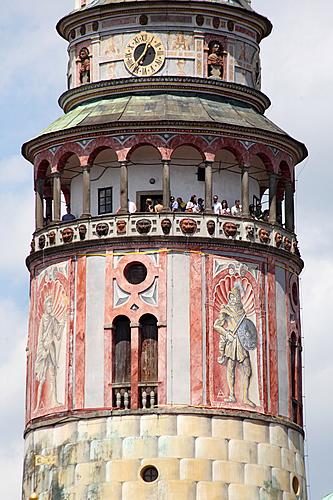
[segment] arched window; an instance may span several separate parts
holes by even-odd
[[[150,383],[158,381],[158,335],[157,320],[153,315],[147,314],[141,317],[140,324],[140,368],[139,381]]]
[[[121,384],[123,383],[130,384],[131,376],[131,337],[130,320],[125,316],[119,316],[114,320],[113,331],[113,343],[114,347],[113,366],[113,384]]]

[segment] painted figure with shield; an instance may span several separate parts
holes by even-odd
[[[222,365],[226,363],[227,375],[227,382],[229,390],[229,395],[224,402],[236,403],[235,388],[235,380],[236,364],[240,365],[243,371],[242,386],[243,403],[252,407],[256,405],[249,399],[249,389],[252,373],[251,362],[249,352],[257,348],[257,330],[254,324],[246,315],[241,298],[242,286],[237,280],[228,295],[228,303],[222,306],[219,315],[214,324],[214,329],[220,334],[218,363]]]

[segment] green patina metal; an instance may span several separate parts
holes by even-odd
[[[143,95],[121,96],[93,101],[80,105],[55,121],[46,129],[41,134],[51,133],[76,127],[82,127],[114,123],[126,123],[130,122],[134,124],[144,122],[170,121],[215,124],[249,128],[286,135],[282,130],[250,106],[237,101],[216,99],[208,96],[185,96],[184,93],[172,94],[151,93]]]
[[[246,0],[207,0],[212,2],[213,3],[219,3],[241,8],[251,11],[253,10],[250,5],[250,1]],[[86,5],[85,7],[81,8],[81,10],[111,4],[120,3],[128,1],[133,1],[131,0],[93,0],[93,1]]]

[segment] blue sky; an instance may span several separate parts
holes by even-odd
[[[274,32],[262,45],[263,91],[273,100],[267,116],[296,138],[306,143],[311,156],[297,170],[297,227],[302,255],[306,263],[302,278],[302,304],[305,364],[305,388],[306,428],[309,459],[311,500],[317,500],[333,489],[332,467],[330,458],[333,447],[332,419],[333,405],[330,384],[333,378],[331,323],[330,311],[333,295],[332,245],[333,241],[331,140],[333,60],[333,33],[330,26],[333,15],[333,3],[329,0],[288,0],[282,1],[252,0],[254,8],[271,19],[274,25]],[[20,157],[21,144],[35,135],[61,114],[56,101],[65,88],[67,60],[66,43],[58,37],[54,27],[58,19],[73,7],[73,0],[23,2],[19,0],[11,0],[2,6],[0,25],[2,45],[2,62],[0,85],[1,131],[0,138],[0,224],[2,229],[0,299],[0,429],[0,465],[3,497],[19,499],[23,453],[22,442],[25,372],[25,355],[29,278],[24,262],[28,253],[33,225],[33,210],[32,167]]]

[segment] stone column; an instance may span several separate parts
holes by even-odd
[[[83,166],[83,212],[81,216],[82,217],[91,217],[90,196],[90,165]]]
[[[278,175],[274,173],[269,173],[269,223],[272,224],[276,224],[277,220],[277,183]]]
[[[123,161],[121,162],[120,163],[120,209],[118,213],[123,214],[127,214],[128,212],[128,172],[127,161]]]
[[[61,215],[61,182],[60,173],[56,172],[52,174],[53,182],[53,221],[58,222],[56,221],[60,221]]]
[[[286,181],[285,186],[285,225],[286,229],[292,232],[294,232],[295,228],[294,213],[294,196],[293,185],[291,181]]]
[[[163,211],[167,212],[170,211],[170,160],[164,160],[162,161],[163,169]]]
[[[44,180],[42,179],[37,179],[36,183],[35,192],[35,227],[36,231],[43,228],[44,223],[43,216],[43,192]]]
[[[249,208],[249,167],[244,165],[243,167],[242,165],[242,178],[241,182],[242,196],[242,215],[245,217],[249,217],[250,213]]]
[[[213,162],[209,161],[206,161],[205,168],[205,213],[212,213],[212,191],[213,187],[212,184],[212,170]]]

